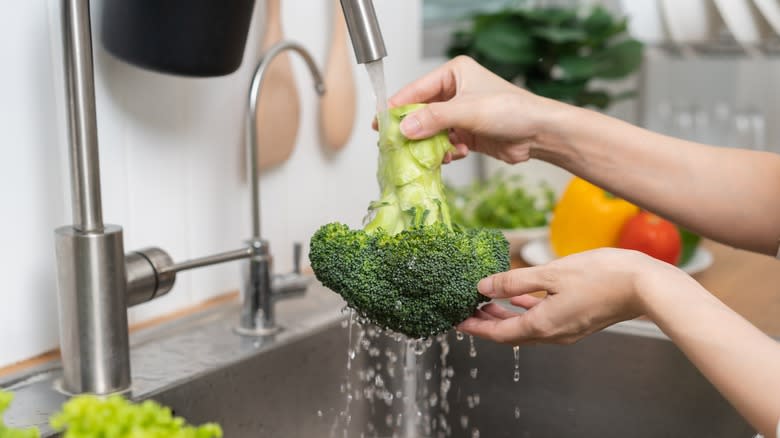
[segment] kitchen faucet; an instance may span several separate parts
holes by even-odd
[[[261,229],[259,197],[259,175],[257,151],[257,99],[269,65],[280,54],[288,50],[298,53],[304,60],[313,78],[316,92],[321,96],[326,92],[322,76],[311,55],[304,47],[296,43],[282,41],[270,47],[260,60],[253,76],[249,92],[249,107],[246,124],[247,130],[246,141],[249,151],[252,209],[252,238],[248,241],[249,247],[253,249],[253,254],[249,261],[248,277],[245,283],[244,302],[240,324],[236,331],[241,334],[266,335],[279,330],[274,320],[274,302],[277,298],[292,295],[305,290],[308,278],[300,275],[300,267],[301,247],[299,243],[294,245],[294,266],[292,274],[276,278],[276,282],[271,285],[270,268],[271,259],[268,242],[261,238]],[[262,317],[258,325],[258,312]]]
[[[295,249],[294,272],[274,279],[271,274],[271,257],[268,242],[260,237],[259,186],[255,141],[257,127],[255,122],[256,96],[268,63],[281,51],[291,49],[301,55],[312,73],[318,95],[325,93],[321,76],[309,53],[302,46],[292,43],[278,43],[263,56],[255,73],[250,91],[250,120],[247,124],[247,145],[249,149],[253,224],[252,236],[243,248],[178,263],[160,248],[147,248],[125,254],[121,226],[103,223],[102,211],[92,43],[89,0],[61,0],[62,10],[64,68],[68,109],[69,147],[73,224],[55,229],[58,300],[63,377],[58,389],[68,394],[85,393],[105,394],[129,391],[131,384],[127,307],[145,302],[166,294],[174,286],[177,272],[240,259],[249,259],[247,277],[243,290],[243,313],[236,331],[243,335],[267,335],[279,329],[274,320],[273,303],[279,298],[304,293],[310,279],[300,275],[300,244]]]
[[[383,39],[373,4],[373,0],[341,0],[341,4],[357,61],[360,65],[374,62],[384,58],[387,54]]]

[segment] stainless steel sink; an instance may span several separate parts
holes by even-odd
[[[641,322],[623,323],[571,346],[536,346],[520,348],[517,362],[520,379],[515,383],[513,352],[510,347],[474,340],[475,357],[471,357],[469,337],[459,340],[453,332],[443,343],[435,342],[418,356],[405,343],[373,330],[343,327],[340,301],[332,293],[316,287],[302,299],[280,304],[279,319],[288,328],[274,338],[259,341],[237,337],[231,329],[238,316],[238,307],[234,305],[135,336],[133,350],[134,398],[155,398],[195,424],[212,420],[222,424],[226,437],[369,437],[374,436],[531,437],[752,437],[753,430],[652,324]],[[50,389],[57,369],[29,380],[0,382],[17,390],[17,401],[7,417],[11,425],[38,423],[65,398]],[[404,369],[407,354],[417,362],[414,373],[405,376]],[[413,405],[409,402],[409,378],[415,378]],[[347,370],[349,344],[356,354]]]

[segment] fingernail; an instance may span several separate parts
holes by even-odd
[[[479,281],[477,288],[480,293],[491,298],[494,294],[493,285],[493,281],[492,277],[488,277]]]
[[[401,131],[404,136],[408,137],[412,136],[416,134],[420,131],[422,127],[417,117],[411,115],[404,118],[401,122],[400,127]]]

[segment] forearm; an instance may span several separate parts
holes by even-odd
[[[763,333],[710,294],[694,280],[682,273],[676,273],[669,276],[656,276],[645,281],[640,288],[640,299],[647,315],[666,333],[694,364],[749,422],[767,437],[774,436],[780,413],[780,344]]]
[[[660,135],[594,112],[566,106],[557,106],[542,131],[531,155],[560,166],[636,204],[706,236],[733,246],[774,255],[780,238],[780,155],[761,152],[707,146]]]

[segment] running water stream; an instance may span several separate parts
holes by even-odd
[[[343,309],[349,313],[342,326],[348,331],[348,341],[345,382],[340,386],[345,402],[331,424],[330,438],[346,438],[355,433],[360,437],[390,436],[394,438],[437,437],[451,437],[455,426],[462,430],[453,432],[460,437],[464,432],[473,438],[479,438],[481,432],[470,421],[467,411],[455,417],[461,421],[450,424],[447,418],[459,411],[458,407],[451,413],[450,401],[455,371],[448,361],[450,346],[446,334],[424,340],[412,340],[403,335],[379,328],[360,317],[351,309]],[[388,122],[386,85],[382,59],[365,65],[376,99],[377,119],[380,131]],[[466,338],[461,332],[455,332],[455,338],[461,349],[467,348],[468,355],[473,361],[477,354],[473,338],[469,335],[468,342],[459,343]],[[361,415],[361,409],[371,414],[368,421],[359,432],[354,429],[353,415]],[[480,405],[480,395],[475,392],[464,395],[467,408],[472,411]],[[479,371],[475,366],[470,366],[466,375],[473,380],[478,379]],[[515,348],[515,381],[519,380],[519,356]],[[515,407],[515,418],[519,417],[519,408]],[[316,414],[322,418],[322,410]]]

